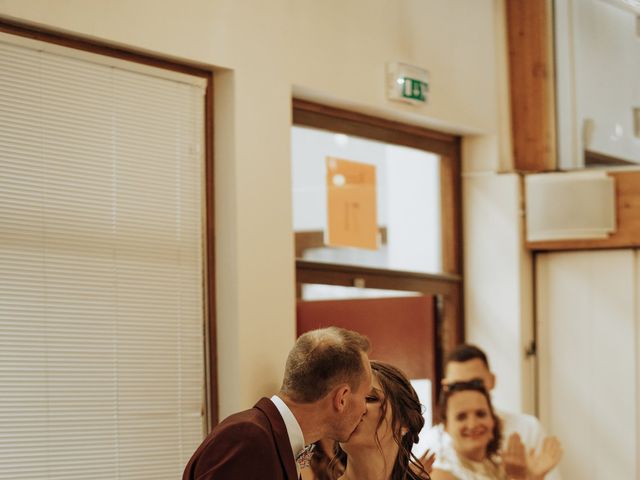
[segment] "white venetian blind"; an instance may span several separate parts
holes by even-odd
[[[194,77],[20,39],[0,36],[0,480],[37,479],[176,479],[203,436],[204,349],[203,344],[203,149],[204,81]]]

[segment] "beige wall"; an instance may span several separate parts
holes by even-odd
[[[260,395],[272,393],[279,385],[284,359],[295,337],[295,303],[290,181],[290,99],[293,92],[301,96],[401,120],[467,134],[465,138],[465,170],[499,170],[509,163],[507,102],[504,55],[503,6],[501,0],[245,0],[0,0],[0,15],[168,57],[209,66],[216,70],[216,226],[220,410],[221,416],[248,406]],[[386,61],[405,61],[428,69],[432,75],[428,105],[417,108],[385,101],[384,68]]]
[[[486,351],[497,380],[493,396],[496,406],[509,410],[535,412],[533,360],[526,358],[524,353],[533,338],[532,278],[531,255],[524,249],[523,222],[520,200],[523,191],[519,174],[500,174],[481,172],[463,174],[463,195],[465,199],[464,240],[466,337],[469,342],[476,343]]]

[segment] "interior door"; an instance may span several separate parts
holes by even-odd
[[[420,295],[411,297],[306,301],[297,301],[297,325],[298,335],[310,330],[330,326],[336,326],[357,331],[369,337],[372,347],[370,358],[391,363],[403,370],[411,378],[435,379],[435,358],[432,346],[435,338],[434,305],[433,296]]]
[[[298,335],[310,330],[330,326],[336,326],[356,331],[369,337],[372,347],[369,358],[393,364],[405,372],[412,382],[425,408],[424,412],[427,425],[431,424],[433,406],[435,402],[435,389],[430,387],[436,378],[435,327],[435,300],[433,295],[417,295],[413,296],[329,300],[297,301],[297,327]]]

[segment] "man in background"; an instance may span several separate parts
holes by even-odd
[[[287,358],[282,389],[270,398],[263,398],[251,409],[232,415],[216,426],[196,451],[185,468],[182,480],[232,480],[243,479],[298,480],[300,472],[299,460],[307,456],[305,446],[324,438],[346,442],[366,414],[366,397],[371,390],[372,377],[368,354],[370,346],[367,338],[355,332],[335,327],[309,331],[299,337]]]

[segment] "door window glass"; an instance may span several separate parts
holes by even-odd
[[[439,155],[412,148],[305,127],[293,126],[292,131],[293,224],[296,237],[296,254],[298,258],[314,261],[426,273],[442,273],[440,164],[441,160]],[[327,161],[328,157],[375,166],[375,191],[377,234],[377,248],[337,247],[327,245],[328,201]]]

